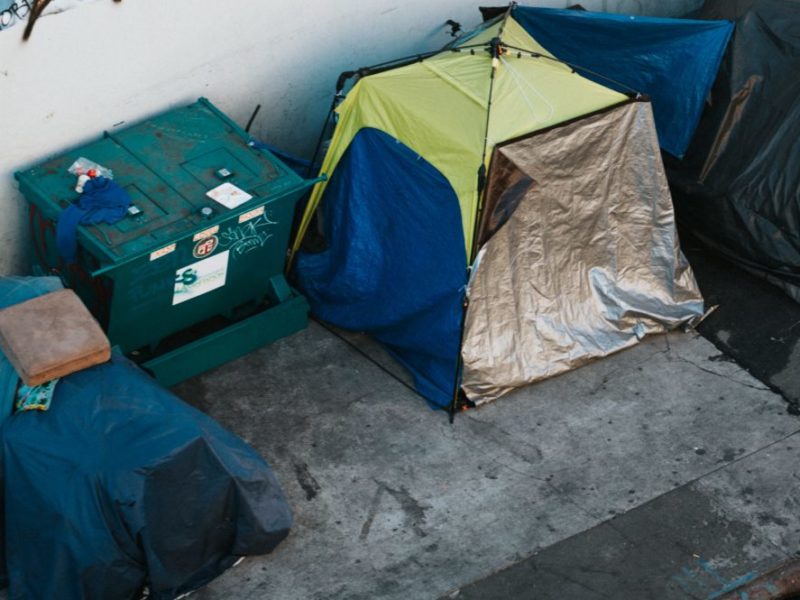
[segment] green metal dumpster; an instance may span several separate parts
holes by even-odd
[[[273,155],[254,144],[246,133],[204,98],[195,103],[103,135],[101,139],[55,157],[15,175],[28,202],[32,241],[38,262],[45,272],[57,272],[75,290],[107,331],[110,341],[153,373],[164,384],[168,386],[306,327],[308,306],[304,298],[288,286],[283,274],[295,203],[314,181],[303,180]],[[132,206],[118,223],[78,226],[78,260],[66,265],[57,252],[54,227],[61,211],[77,198],[76,179],[67,169],[81,156],[112,170],[114,180],[131,196]]]

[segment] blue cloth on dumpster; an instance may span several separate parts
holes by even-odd
[[[152,600],[165,600],[209,582],[242,556],[271,552],[289,532],[291,513],[272,470],[251,447],[207,416],[182,402],[125,358],[115,353],[111,361],[64,377],[58,383],[50,410],[19,412],[6,419],[0,428],[0,521],[0,574],[7,574],[10,600],[77,599],[130,600],[147,585]]]
[[[683,156],[698,124],[705,101],[714,82],[733,29],[732,21],[711,21],[622,15],[570,10],[519,6],[513,9],[513,17],[530,35],[555,56],[578,67],[578,73],[603,85],[625,92],[632,90],[646,94],[651,97],[660,145],[664,150],[677,157]]]
[[[56,243],[59,253],[67,263],[75,262],[77,250],[77,228],[79,224],[92,224],[105,223],[112,224],[124,218],[131,203],[131,199],[128,193],[114,181],[105,177],[96,177],[87,181],[84,185],[83,192],[76,202],[70,205],[60,213],[56,228]]]

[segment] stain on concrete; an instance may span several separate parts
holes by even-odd
[[[406,524],[411,527],[415,534],[421,537],[426,537],[427,534],[422,527],[426,521],[426,516],[425,512],[428,507],[424,506],[413,497],[405,487],[401,486],[396,490],[383,483],[386,490],[398,503],[405,514],[406,518]]]
[[[380,501],[384,491],[384,487],[380,484],[378,484],[374,495],[366,518],[362,526],[359,538],[363,541],[368,537],[371,528],[380,506]]]
[[[467,413],[468,424],[473,432],[481,437],[491,440],[492,444],[501,447],[509,453],[526,463],[532,465],[540,463],[543,458],[543,453],[539,446],[527,440],[521,440],[518,435],[514,434],[498,424],[478,418],[475,411]],[[541,427],[541,422],[536,424]]]
[[[310,472],[307,464],[304,461],[294,460],[293,465],[297,481],[305,493],[307,501],[310,501],[314,499],[321,490],[320,485]]]
[[[739,450],[731,448],[725,448],[723,451],[723,455],[721,459],[717,463],[723,462],[724,463],[730,462],[736,459],[737,455],[741,453]]]
[[[363,541],[367,538],[375,520],[380,511],[382,497],[387,494],[394,499],[404,514],[403,519],[403,526],[409,528],[419,537],[426,537],[427,533],[423,527],[427,521],[426,511],[429,507],[422,504],[413,497],[404,486],[394,489],[384,482],[376,481],[377,487],[366,518],[362,526],[359,538]]]
[[[764,526],[768,525],[773,524],[777,525],[781,527],[785,527],[789,526],[789,521],[766,512],[762,512],[757,515],[757,521],[760,526]]]

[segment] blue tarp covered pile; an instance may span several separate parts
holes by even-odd
[[[10,600],[136,599],[148,587],[151,599],[168,599],[203,585],[232,565],[241,556],[269,553],[287,536],[292,515],[270,467],[244,442],[168,392],[127,359],[115,354],[110,362],[62,378],[57,385],[50,410],[7,414],[0,428],[0,499],[3,505],[0,533],[0,576],[10,587]],[[0,309],[61,287],[56,278],[0,278]],[[0,390],[5,408],[9,409],[17,379],[6,359],[0,354]]]

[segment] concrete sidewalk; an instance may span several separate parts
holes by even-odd
[[[356,336],[363,351],[315,323],[305,331],[178,386],[175,392],[247,440],[273,465],[288,495],[296,520],[291,536],[270,556],[250,558],[196,594],[198,599],[423,599],[444,596],[470,598],[607,598],[590,583],[605,578],[602,589],[619,591],[613,598],[707,598],[783,560],[800,548],[800,515],[794,500],[800,454],[800,421],[787,413],[784,401],[694,333],[652,337],[636,347],[573,372],[524,389],[483,408],[460,414],[452,427],[443,413],[431,411],[410,388],[378,365],[386,359]],[[577,568],[593,564],[602,572],[639,573],[638,579],[586,571],[584,579],[537,576],[535,560],[547,552]],[[629,553],[603,553],[602,544],[610,536],[622,536]],[[647,570],[643,564],[649,551],[658,561],[662,547],[667,559]],[[661,526],[653,545],[646,524]]]

